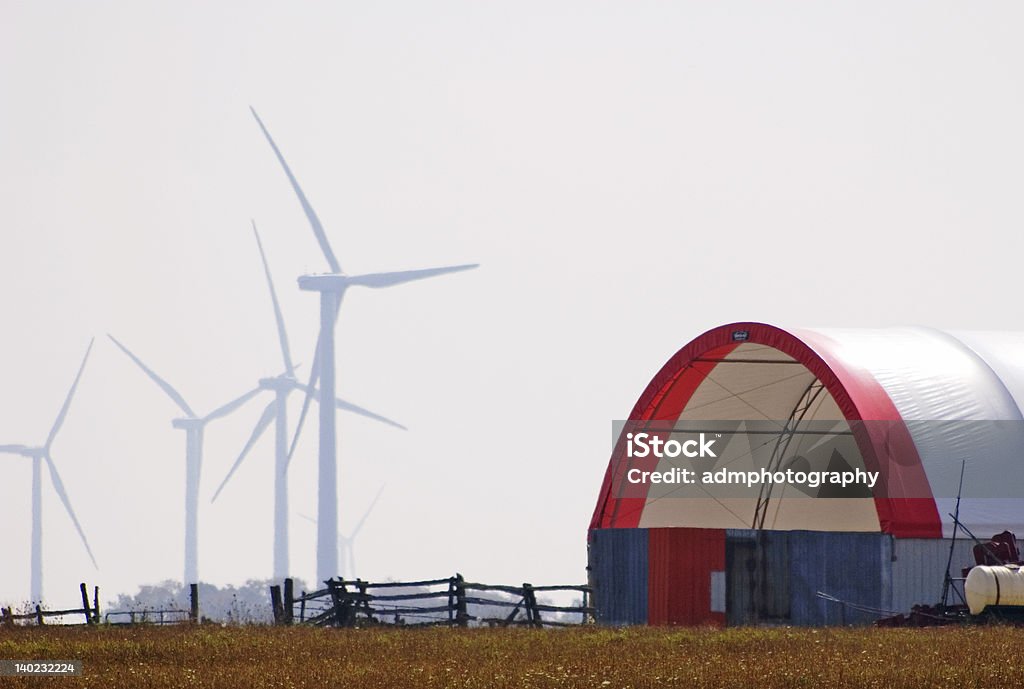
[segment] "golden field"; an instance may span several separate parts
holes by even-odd
[[[56,678],[0,678],[0,686],[137,688],[204,687],[342,687],[346,688],[437,687],[593,687],[597,689],[631,687],[738,687],[762,689],[789,687],[954,687],[958,689],[1016,686],[1020,651],[1020,630],[997,627],[910,629],[730,629],[724,630],[590,627],[559,630],[507,629],[325,629],[286,627],[184,625],[175,627],[25,627],[0,631],[0,659],[83,660],[85,676]]]

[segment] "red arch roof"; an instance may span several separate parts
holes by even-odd
[[[689,343],[671,357],[645,388],[628,418],[635,421],[662,420],[672,421],[679,417],[697,388],[718,364],[713,361],[723,357],[745,342],[770,346],[794,358],[819,379],[831,395],[848,421],[890,421],[884,434],[878,432],[879,424],[862,424],[856,438],[868,470],[881,470],[889,479],[887,497],[875,497],[881,531],[900,537],[941,537],[943,524],[934,500],[929,495],[928,481],[913,440],[891,398],[873,372],[841,355],[838,343],[824,333],[806,330],[792,331],[761,323],[748,322],[724,325],[710,330]],[[608,465],[590,528],[629,528],[638,526],[646,501],[646,497],[623,497],[615,472],[624,457],[625,449],[621,437]],[[654,467],[640,464],[651,460],[634,460],[631,465],[652,471]]]

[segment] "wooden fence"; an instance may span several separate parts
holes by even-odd
[[[0,625],[11,627],[20,621],[34,622],[38,625],[44,625],[46,618],[61,617],[71,615],[83,615],[85,622],[77,624],[98,625],[101,620],[99,602],[99,586],[94,587],[91,604],[88,595],[88,588],[85,583],[80,583],[82,607],[62,610],[45,610],[38,604],[32,612],[15,614],[12,607],[0,608]],[[105,623],[118,625],[142,623],[162,625],[187,622],[194,623],[199,622],[199,609],[198,586],[193,583],[190,587],[190,608],[186,610],[171,609],[163,610],[108,611],[102,619]]]
[[[438,625],[466,627],[472,624],[498,626],[522,625],[535,627],[552,626],[573,626],[593,622],[594,610],[590,605],[593,590],[585,585],[535,586],[525,582],[522,586],[493,585],[468,582],[459,574],[449,578],[407,582],[374,583],[361,580],[330,579],[324,589],[294,596],[292,579],[285,579],[283,587],[275,585],[269,589],[275,624],[289,625],[295,623],[319,626],[349,627],[388,624],[408,626],[431,626]],[[537,593],[576,592],[582,595],[582,604],[566,606],[538,602]],[[405,593],[401,589],[423,589]]]
[[[197,584],[190,584],[189,588],[190,600],[189,610],[175,608],[171,609],[152,609],[113,611],[106,613],[104,619],[107,623],[117,625],[148,624],[157,625],[164,625],[186,623],[196,623],[200,622],[199,609],[199,596]]]
[[[68,615],[83,615],[85,619],[84,624],[91,625],[98,624],[100,620],[99,603],[99,587],[94,587],[93,599],[91,605],[88,594],[88,586],[84,583],[80,583],[80,590],[82,607],[63,610],[43,610],[40,605],[36,605],[34,611],[21,614],[14,614],[11,607],[0,608],[0,624],[10,627],[14,626],[17,621],[34,621],[39,625],[44,625],[46,617],[62,617]]]

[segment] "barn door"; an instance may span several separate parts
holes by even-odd
[[[748,536],[729,536],[726,541],[726,610],[727,624],[731,626],[786,622],[790,619],[788,544],[785,532],[753,532]]]

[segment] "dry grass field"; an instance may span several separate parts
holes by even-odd
[[[81,659],[85,675],[79,678],[0,678],[0,686],[137,688],[150,687],[344,687],[348,688],[439,687],[636,687],[738,687],[763,689],[789,687],[967,688],[1016,686],[1020,653],[1020,630],[995,627],[920,629],[753,629],[706,630],[581,628],[560,630],[494,629],[349,630],[267,627],[61,627],[0,629],[0,659]]]

